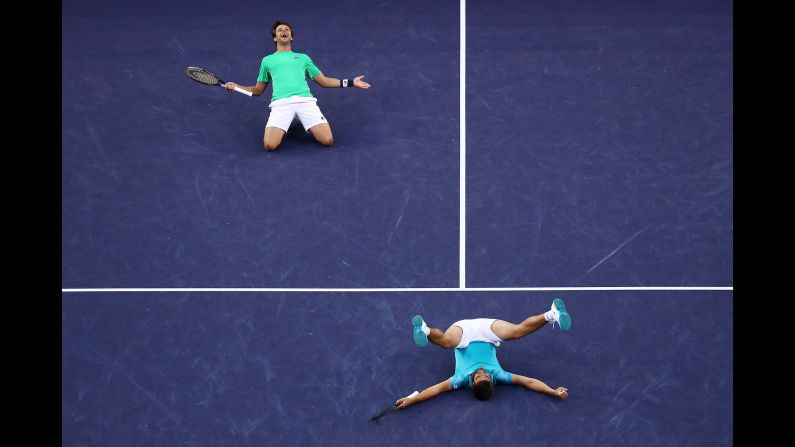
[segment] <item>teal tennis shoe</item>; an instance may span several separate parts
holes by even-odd
[[[422,327],[424,322],[421,315],[416,315],[412,318],[413,332],[413,337],[415,344],[419,347],[424,347],[428,345],[428,339],[426,334],[422,331]]]
[[[551,308],[553,312],[554,321],[557,322],[561,330],[561,331],[565,332],[571,330],[571,316],[567,311],[563,300],[559,298],[554,298]]]

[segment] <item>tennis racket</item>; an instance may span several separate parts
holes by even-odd
[[[225,82],[212,73],[199,67],[188,67],[185,71],[186,76],[190,79],[196,82],[207,85],[224,87]],[[253,93],[240,88],[235,85],[234,90],[252,97]]]
[[[379,422],[378,420],[382,417],[391,412],[397,410],[397,403],[395,403],[391,405],[391,406],[384,409],[374,416],[369,420]],[[416,390],[413,393],[405,397],[409,398],[413,397],[419,394]]]

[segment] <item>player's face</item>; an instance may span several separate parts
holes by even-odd
[[[473,384],[478,383],[482,381],[489,381],[491,380],[489,375],[488,374],[483,368],[480,368],[474,373],[473,378]]]
[[[276,35],[273,40],[278,43],[286,43],[292,41],[292,34],[290,28],[286,25],[279,25],[275,31]]]

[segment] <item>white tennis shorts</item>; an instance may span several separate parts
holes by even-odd
[[[317,99],[313,97],[303,97],[293,96],[271,102],[269,106],[271,110],[266,127],[277,127],[287,132],[293,119],[297,115],[306,131],[318,124],[328,123],[316,103]]]
[[[465,348],[472,342],[478,341],[489,342],[496,346],[500,346],[501,339],[491,330],[491,325],[496,319],[481,318],[477,319],[470,319],[457,321],[452,325],[462,327],[463,333],[460,341],[456,348]]]

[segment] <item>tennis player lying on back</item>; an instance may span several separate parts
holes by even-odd
[[[444,332],[439,329],[428,327],[420,315],[413,316],[412,322],[414,329],[414,342],[421,347],[427,346],[429,341],[445,349],[455,349],[456,366],[454,375],[450,378],[426,389],[416,395],[399,399],[395,404],[397,408],[402,409],[437,396],[452,389],[471,388],[476,398],[480,400],[487,400],[492,396],[495,384],[506,384],[519,385],[534,391],[561,399],[568,398],[568,389],[564,387],[553,389],[540,380],[511,373],[503,370],[496,357],[496,348],[504,341],[521,338],[536,331],[548,323],[557,324],[564,333],[571,329],[571,318],[566,309],[563,300],[556,298],[552,302],[551,310],[528,318],[519,324],[513,324],[503,320],[482,318],[457,321]]]

